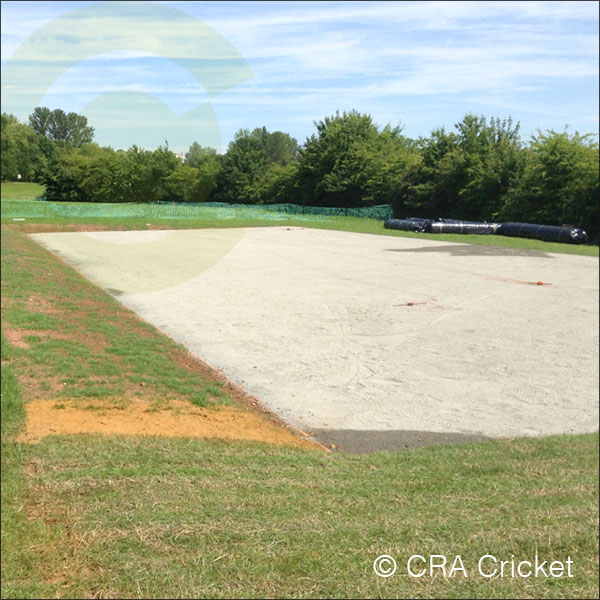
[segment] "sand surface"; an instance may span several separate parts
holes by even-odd
[[[419,432],[484,438],[597,431],[598,427],[598,258],[414,239],[297,228],[278,227],[241,229],[33,234],[34,239],[69,262],[85,276],[105,288],[131,309],[233,379],[291,424],[324,435],[329,432],[407,432],[417,440]]]

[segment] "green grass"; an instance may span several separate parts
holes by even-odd
[[[596,484],[597,436],[590,435],[431,448],[366,456],[331,455],[243,443],[88,436],[58,437],[21,450],[23,462],[30,465],[23,496],[36,520],[21,523],[26,530],[12,541],[21,548],[31,545],[38,568],[29,570],[13,563],[12,570],[3,570],[5,597],[15,597],[46,586],[47,593],[61,597],[488,597],[597,597],[597,507]],[[504,559],[532,560],[536,554],[546,560],[573,560],[573,579],[484,579],[476,575],[477,560],[486,553]],[[413,579],[406,576],[406,560],[413,554],[460,555],[471,577]],[[372,561],[384,552],[398,559],[398,575],[385,580],[374,577]]]
[[[496,249],[506,248],[532,250],[543,252],[563,253],[590,256],[599,256],[599,246],[574,245],[522,238],[514,238],[502,236],[462,234],[424,234],[384,229],[382,222],[372,219],[363,219],[352,217],[340,217],[334,220],[301,225],[314,228],[354,232],[361,233],[404,237],[454,243],[469,244],[490,247],[490,254]]]
[[[14,231],[5,230],[2,236],[2,288],[6,300],[2,316],[4,325],[29,332],[22,339],[30,347],[15,349],[20,359],[15,367],[18,376],[27,374],[33,384],[54,380],[54,385],[44,391],[63,397],[108,397],[136,389],[165,398],[185,398],[197,405],[208,406],[212,403],[226,401],[217,385],[180,366],[175,360],[174,351],[182,352],[182,347],[138,319],[108,294],[97,288],[28,238]],[[144,383],[145,389],[137,388]]]
[[[14,350],[2,333],[1,340],[1,356],[3,361],[1,382],[2,412],[1,427],[2,435],[8,437],[21,428],[24,422],[25,415],[22,403],[20,398],[17,378],[10,364],[10,360],[14,355]]]
[[[133,386],[202,403],[222,391],[167,358],[180,347],[134,317],[114,300],[16,230],[2,230],[3,325],[6,329],[25,328],[27,348],[17,348],[2,338],[2,591],[3,598],[76,597],[358,597],[531,598],[598,597],[598,435],[564,436],[449,446],[359,456],[297,450],[260,444],[179,439],[84,436],[51,437],[31,446],[13,441],[24,420],[23,404],[35,389],[56,398],[57,407],[67,397],[107,397]],[[476,573],[477,560],[484,554],[516,560],[573,560],[573,578],[483,578]],[[470,576],[408,578],[406,561],[413,554],[461,556]],[[371,569],[375,557],[388,553],[398,560],[398,574],[379,580]]]
[[[11,223],[14,228],[26,227],[29,232],[37,226],[44,227],[50,226],[70,228],[88,225],[110,229],[141,230],[149,228],[189,229],[206,228],[241,227],[293,226],[422,239],[456,243],[464,243],[491,247],[490,253],[494,253],[494,248],[509,248],[592,256],[599,256],[599,247],[595,245],[575,245],[493,235],[419,234],[384,229],[382,221],[375,219],[351,217],[309,218],[290,215],[279,220],[254,218],[215,219],[199,218],[171,218],[148,216],[152,213],[149,207],[149,215],[141,217],[69,217],[53,216],[28,218],[23,221],[15,221],[11,218],[2,217],[2,223]],[[2,199],[29,199],[42,197],[45,190],[44,186],[36,183],[8,182],[1,184]],[[90,207],[85,203],[69,203],[70,207]]]
[[[542,241],[530,239],[488,235],[434,234],[420,234],[384,229],[383,222],[378,220],[353,217],[338,217],[321,220],[304,220],[290,217],[280,221],[253,219],[230,219],[226,220],[191,218],[90,218],[57,217],[29,218],[24,222],[15,222],[9,218],[2,218],[2,223],[10,223],[12,228],[30,231],[47,231],[49,226],[59,229],[74,230],[85,225],[117,230],[143,230],[152,228],[177,229],[226,228],[235,227],[271,227],[276,226],[301,227],[410,238],[443,242],[467,244],[488,247],[490,254],[505,248],[590,256],[599,256],[599,247],[592,245],[575,245]]]
[[[12,441],[12,436],[24,425],[25,413],[16,376],[9,362],[15,356],[11,347],[2,335],[2,377],[0,381],[1,392],[1,542],[2,580],[2,597],[16,597],[38,598],[47,597],[54,592],[55,587],[49,587],[38,574],[43,561],[37,549],[46,547],[50,548],[62,539],[62,527],[50,527],[41,520],[29,518],[27,503],[28,485],[25,469],[27,454],[25,447]]]
[[[39,198],[43,196],[46,188],[42,185],[37,183],[19,182],[5,182],[0,184],[1,190],[1,199],[28,199]]]

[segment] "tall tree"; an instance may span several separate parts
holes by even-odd
[[[586,228],[597,240],[598,234],[599,208],[599,148],[592,135],[569,134],[566,130],[560,133],[555,131],[539,132],[533,136],[525,153],[525,169],[507,197],[500,215],[505,219],[555,225],[570,224]]]
[[[1,134],[0,173],[3,181],[14,181],[18,179],[25,181],[36,181],[42,165],[45,159],[39,144],[39,138],[31,128],[19,122],[15,116],[4,113],[1,117]]]
[[[194,167],[198,167],[206,161],[218,156],[215,148],[203,146],[197,142],[193,142],[186,153],[184,162],[187,166]]]
[[[519,125],[514,125],[510,118],[503,120],[492,118],[489,123],[484,117],[468,114],[455,126],[456,132],[446,132],[443,128],[434,130],[429,138],[419,140],[422,157],[420,165],[409,174],[410,181],[395,208],[395,214],[417,213],[426,217],[451,217],[460,219],[489,220],[496,217],[504,204],[505,196],[520,174],[523,163],[522,146],[518,135]]]
[[[29,124],[36,133],[43,136],[48,136],[49,127],[52,119],[52,111],[46,107],[36,107],[33,112],[29,117]]]
[[[78,148],[90,143],[93,141],[94,128],[88,125],[86,117],[73,112],[66,113],[61,109],[57,109],[53,111],[45,107],[36,107],[33,112],[29,117],[29,123],[31,127],[35,132],[48,138],[53,141],[69,147]]]
[[[215,188],[217,179],[221,168],[221,157],[214,148],[202,146],[197,142],[193,142],[185,155],[184,165],[180,166],[171,176],[171,182],[177,181],[176,187],[179,191],[175,194],[181,197],[184,201],[205,202],[209,200]]]
[[[165,146],[161,146],[154,151],[144,150],[134,146],[127,153],[132,162],[135,175],[134,193],[140,202],[154,202],[172,199],[167,188],[167,179],[180,163],[179,159]]]
[[[281,166],[288,165],[295,160],[296,141],[287,134],[278,131],[271,133],[264,127],[250,131],[246,129],[239,130],[235,135],[233,141],[229,144],[227,152],[222,158],[221,167],[217,180],[217,188],[214,195],[216,200],[223,202],[256,203],[273,202],[272,198],[267,195],[269,189],[273,189],[273,185],[266,185],[265,180],[271,180],[274,175],[270,170],[276,165]]]
[[[398,183],[399,172],[403,169],[409,154],[415,155],[415,145],[401,135],[401,128],[386,126],[380,132],[370,116],[353,111],[328,117],[316,124],[317,132],[308,138],[300,152],[298,163],[298,183],[302,204],[335,207],[357,207],[390,202],[394,194],[393,185]],[[393,174],[394,184],[385,178]]]
[[[369,115],[363,115],[354,110],[332,116],[315,123],[317,133],[309,137],[300,152],[299,161],[299,184],[302,204],[337,207],[346,206],[359,206],[369,174],[366,162],[369,158],[369,147],[374,144],[378,134],[377,129]]]

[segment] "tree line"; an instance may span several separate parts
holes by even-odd
[[[84,116],[38,106],[24,125],[11,115],[2,114],[2,180],[38,181],[46,185],[46,199],[54,201],[106,202],[222,202],[252,204],[290,203],[326,207],[360,207],[391,204],[396,216],[446,217],[468,220],[505,221],[511,220],[545,224],[569,224],[598,232],[599,151],[593,135],[539,130],[526,144],[520,139],[518,122],[467,113],[451,132],[438,127],[427,137],[412,139],[403,135],[401,127],[378,127],[370,116],[356,111],[337,113],[315,123],[316,131],[301,144],[287,133],[260,128],[239,130],[223,155],[194,142],[181,160],[166,145],[151,151],[133,146],[126,151],[103,147],[93,142],[93,131]]]

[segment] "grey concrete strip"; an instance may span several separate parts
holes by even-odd
[[[481,436],[465,434],[431,432],[425,431],[407,431],[401,430],[379,431],[314,429],[309,432],[312,436],[331,450],[357,454],[385,451],[391,452],[426,446],[490,441],[492,438]]]
[[[285,420],[305,430],[418,431],[491,437],[596,431],[598,427],[598,259],[589,257],[498,249],[409,238],[367,235],[297,228],[256,228],[233,234],[233,230],[205,230],[181,232],[154,241],[149,232],[118,232],[122,242],[130,235],[135,244],[114,243],[114,233],[96,233],[93,243],[104,243],[100,251],[84,234],[38,234],[33,237],[105,287],[125,291],[118,299],[244,387]]]

